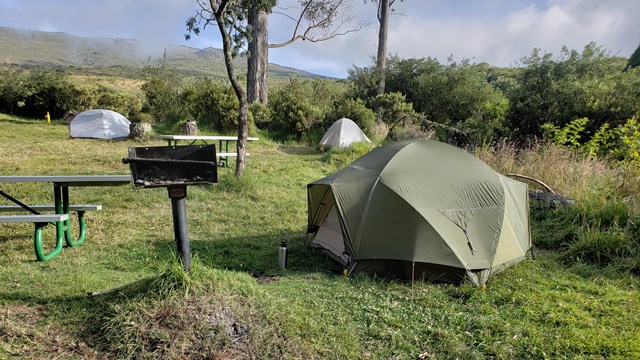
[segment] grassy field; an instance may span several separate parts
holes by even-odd
[[[529,259],[491,279],[486,289],[419,282],[414,284],[364,276],[342,277],[340,267],[306,245],[306,184],[334,171],[342,162],[304,146],[284,145],[264,139],[250,144],[246,177],[237,181],[229,169],[219,169],[219,185],[188,187],[187,209],[194,268],[186,275],[176,261],[170,202],[165,189],[132,190],[131,186],[71,188],[72,203],[103,203],[103,211],[88,213],[88,240],[80,247],[64,248],[60,256],[47,263],[35,262],[32,224],[0,224],[0,358],[62,358],[281,359],[481,359],[546,358],[625,359],[640,358],[640,280],[627,267],[566,260],[566,253],[553,250],[537,250],[535,260]],[[69,139],[65,125],[0,115],[0,175],[70,174],[129,174],[129,168],[121,162],[129,146],[164,145],[157,141],[112,141]],[[548,166],[563,154],[536,150],[522,157],[506,148],[499,152],[486,150],[479,155],[501,172],[523,172],[542,179],[557,190],[577,198],[590,195],[596,199],[621,187],[619,179],[599,164],[572,162],[571,168]],[[51,188],[40,184],[0,184],[0,188],[28,203],[51,203]],[[546,227],[553,212],[533,217],[534,243],[548,243],[553,231]],[[278,270],[277,249],[282,239],[289,243],[289,269]],[[118,288],[115,292],[91,298],[86,293]],[[622,197],[635,203],[632,185]],[[52,240],[53,227],[46,228],[45,237]]]

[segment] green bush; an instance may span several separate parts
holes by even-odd
[[[325,130],[337,120],[344,117],[353,120],[362,130],[366,135],[371,136],[375,121],[375,113],[365,105],[365,102],[361,99],[345,99],[337,101],[332,112],[327,115],[326,125],[324,129]]]
[[[186,104],[189,115],[198,122],[199,126],[204,128],[208,128],[220,133],[229,133],[237,131],[239,105],[235,93],[229,84],[207,78],[199,79],[198,80],[182,89],[182,101]]]
[[[580,52],[563,48],[559,57],[555,58],[549,53],[541,54],[539,50],[534,50],[531,55],[523,60],[522,69],[516,80],[518,85],[512,88],[506,94],[510,102],[510,106],[506,119],[509,129],[513,132],[514,138],[523,139],[542,135],[541,124],[548,123],[561,128],[575,119],[586,118],[591,120],[587,132],[592,133],[606,123],[614,127],[618,126],[628,119],[640,113],[640,80],[635,69],[624,72],[625,59],[610,56],[605,50],[591,42]]]
[[[142,99],[138,94],[114,87],[97,84],[86,84],[72,81],[66,73],[45,70],[29,71],[23,71],[1,70],[0,75],[0,112],[22,116],[42,119],[48,111],[52,118],[60,118],[69,110],[83,110],[101,108],[113,110],[128,116],[135,112],[139,112],[142,107]]]
[[[323,156],[322,161],[328,164],[331,164],[334,168],[339,169],[343,167],[348,165],[358,158],[369,152],[373,148],[372,144],[365,142],[357,142],[348,147],[333,147]]]
[[[67,110],[76,108],[78,104],[79,92],[69,80],[65,74],[51,71],[37,70],[29,72],[21,72],[5,71],[0,82],[0,98],[4,99],[0,103],[1,107],[0,111],[16,115],[37,118],[43,118],[48,111],[53,119],[62,117]]]
[[[155,118],[157,122],[167,124],[174,125],[180,122],[185,116],[185,112],[183,104],[180,97],[179,89],[171,81],[160,78],[151,78],[142,85],[142,90],[146,97],[146,102],[143,111],[149,113]]]
[[[305,83],[298,79],[292,78],[287,84],[275,92],[270,98],[269,107],[271,115],[271,121],[269,128],[280,139],[292,136],[298,141],[305,139],[308,135],[312,128],[320,122],[322,118],[321,110],[312,103],[311,98],[308,94],[308,88]]]

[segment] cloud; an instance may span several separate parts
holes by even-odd
[[[615,54],[628,57],[638,45],[640,34],[637,26],[640,0],[429,0],[408,0],[403,2],[396,1],[396,11],[390,23],[388,52],[404,58],[434,57],[443,62],[451,55],[456,61],[465,58],[498,66],[510,66],[529,54],[534,47],[557,55],[563,45],[578,50],[593,41]],[[150,49],[160,48],[168,44],[180,44],[200,48],[209,46],[220,47],[219,35],[213,26],[188,42],[184,42],[185,20],[195,13],[195,0],[28,0],[0,0],[0,26],[50,31],[60,31],[83,36],[119,38],[135,38]],[[353,0],[351,13],[372,23],[372,27],[322,43],[299,42],[270,52],[270,61],[283,65],[331,76],[345,77],[350,66],[370,66],[377,49],[377,25],[374,6]],[[293,24],[274,13],[269,20],[270,42],[282,41],[290,35]],[[281,5],[295,5],[297,0],[280,0]]]
[[[614,54],[629,56],[638,45],[640,34],[637,30],[637,16],[640,12],[640,0],[613,0],[605,2],[597,0],[552,0],[545,2],[490,0],[481,2],[464,0],[454,2],[459,6],[453,6],[451,1],[405,1],[397,12],[405,15],[393,16],[388,37],[388,52],[404,58],[415,58],[432,57],[444,62],[450,55],[456,60],[466,58],[476,62],[486,62],[496,66],[510,66],[529,55],[534,47],[557,55],[563,46],[579,50],[593,41]],[[377,24],[373,28],[330,41],[324,46],[294,46],[289,50],[297,56],[289,58],[303,64],[305,58],[314,63],[315,68],[323,68],[339,76],[345,76],[350,65],[369,66],[377,45]],[[282,65],[296,66],[290,62]],[[369,9],[360,9],[364,13]]]

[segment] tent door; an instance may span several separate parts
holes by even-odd
[[[344,240],[336,208],[333,204],[326,217],[322,223],[311,243],[326,250],[328,254],[345,266],[349,261],[350,257],[345,252]]]

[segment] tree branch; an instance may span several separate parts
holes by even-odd
[[[370,25],[368,22],[360,22],[352,28],[343,31],[339,30],[347,23],[351,22],[353,19],[347,16],[345,0],[309,0],[304,2],[304,6],[297,19],[283,12],[273,12],[287,18],[295,22],[296,24],[290,38],[283,42],[268,44],[268,48],[278,48],[286,46],[298,40],[308,41],[314,43],[330,40],[330,39],[358,31]],[[305,21],[307,18],[307,24],[302,34],[299,33]],[[336,21],[340,22],[332,30],[332,26]]]
[[[514,177],[522,178],[536,183],[542,186],[549,192],[555,195],[557,195],[557,193],[546,184],[540,180],[537,179],[532,177],[519,174],[515,173],[508,173],[507,176]]]

